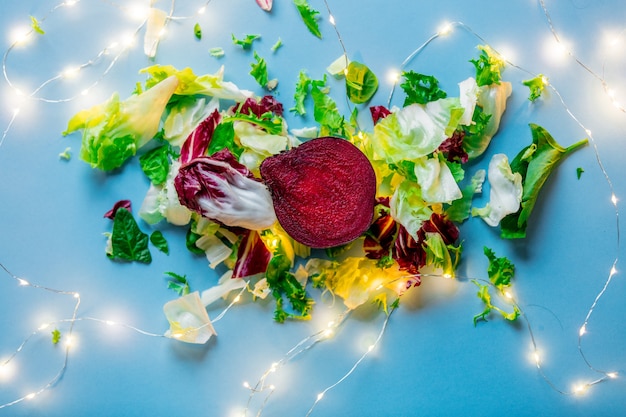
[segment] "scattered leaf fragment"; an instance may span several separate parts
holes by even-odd
[[[271,48],[272,53],[273,52],[277,52],[276,51],[283,46],[283,43],[281,38],[279,38],[274,44]]]
[[[68,161],[71,159],[71,148],[69,147],[67,147],[63,152],[59,153],[59,158]]]
[[[224,49],[220,47],[215,47],[210,49],[209,50],[209,54],[214,57],[219,58],[224,56],[225,54]]]
[[[166,275],[169,276],[168,281],[168,288],[173,290],[180,296],[186,295],[190,293],[190,287],[186,275],[180,275],[173,272],[165,272]]]
[[[37,33],[44,36],[45,32],[41,27],[40,23],[34,16],[30,16],[31,22],[31,26],[33,30]]]
[[[347,94],[350,101],[356,104],[362,104],[368,102],[376,92],[378,88],[378,80],[375,74],[365,65],[355,61],[351,61],[348,66],[346,73],[346,84]]]
[[[259,6],[263,10],[268,12],[271,11],[273,3],[273,0],[256,0],[256,2]]]
[[[261,37],[260,35],[252,34],[247,34],[241,39],[236,38],[234,34],[232,34],[232,40],[233,44],[240,46],[244,49],[250,49],[254,41],[260,39]]]
[[[202,36],[202,31],[201,27],[199,23],[196,23],[194,26],[194,33],[195,37],[199,40],[201,40]]]
[[[297,8],[299,12],[302,19],[306,26],[313,35],[321,39],[322,37],[317,19],[318,19],[319,11],[312,9],[307,0],[294,0],[294,4]]]
[[[58,344],[62,336],[61,332],[57,329],[56,329],[51,332],[52,338],[52,343],[56,345],[57,344]]]
[[[135,261],[148,264],[152,260],[148,245],[149,239],[148,235],[142,232],[136,222],[132,214],[125,207],[120,207],[115,214],[112,232],[110,238],[110,252],[107,252],[107,256],[112,259],[117,260]]]
[[[525,80],[521,83],[528,87],[530,91],[528,99],[533,102],[540,97],[548,84],[547,78],[544,75],[540,74],[535,77],[531,79]]]
[[[577,179],[580,179],[583,173],[585,172],[583,168],[581,167],[579,167],[576,169]]]

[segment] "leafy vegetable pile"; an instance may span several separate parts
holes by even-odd
[[[459,83],[459,96],[449,97],[435,77],[410,71],[402,73],[405,98],[402,108],[370,107],[374,128],[368,132],[358,129],[355,114],[347,121],[329,95],[326,77],[317,81],[300,72],[292,113],[304,115],[306,100],[312,99],[316,127],[290,131],[285,121],[283,105],[270,95],[259,97],[224,80],[222,68],[217,74],[195,75],[192,70],[156,65],[141,70],[149,77],[131,97],[122,101],[116,93],[105,103],[77,113],[69,122],[65,135],[82,130],[81,159],[104,171],[118,170],[135,154],[151,184],[137,215],[155,231],[149,235],[141,231],[128,201],[119,201],[107,215],[114,220],[106,252],[113,259],[150,263],[149,241],[167,254],[169,245],[157,226],[161,221],[187,228],[187,246],[192,252],[205,255],[211,268],[227,267],[217,286],[202,292],[190,292],[187,278],[169,271],[170,284],[182,297],[167,304],[164,309],[171,324],[170,335],[186,342],[203,343],[214,333],[205,307],[232,291],[245,289],[260,299],[271,295],[276,301],[275,320],[310,318],[313,302],[307,291],[312,287],[332,292],[351,310],[371,300],[387,310],[408,289],[420,284],[420,276],[427,273],[453,277],[462,252],[458,225],[471,216],[479,216],[492,227],[499,227],[503,238],[523,238],[535,203],[547,178],[563,158],[586,143],[586,139],[564,149],[543,127],[530,124],[532,141],[511,160],[504,154],[493,155],[486,170],[480,169],[470,178],[465,178],[466,163],[479,160],[499,128],[513,86],[500,78],[505,63],[489,46],[479,46],[480,55],[472,61],[477,74]],[[354,103],[367,103],[378,88],[377,78],[366,66],[342,57],[328,68],[333,74],[345,77],[347,97]],[[509,285],[515,267],[486,247],[491,285],[500,291]],[[488,286],[476,282],[486,309],[473,320],[485,319],[493,310],[512,320],[520,312],[507,313],[492,305]],[[481,192],[486,177],[490,184],[489,202],[483,207],[471,207],[474,196]],[[327,247],[325,256],[312,255],[311,247]],[[541,89],[531,88],[532,101],[541,94]],[[340,157],[353,149],[361,156]],[[350,230],[350,219],[363,224]],[[320,136],[333,136],[322,144]],[[353,162],[362,156],[364,163]]]

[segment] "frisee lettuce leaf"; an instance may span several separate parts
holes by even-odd
[[[317,19],[318,19],[319,12],[311,7],[307,0],[294,0],[294,4],[297,8],[303,21],[310,32],[321,40],[322,36]]]
[[[46,33],[45,32],[42,28],[38,19],[33,16],[30,16],[31,22],[31,27],[36,33],[40,35],[44,35]]]
[[[254,41],[260,39],[261,37],[260,35],[254,34],[248,34],[244,35],[244,37],[240,39],[236,37],[233,33],[231,36],[233,44],[240,46],[244,49],[249,49],[251,48]]]
[[[489,46],[487,45],[479,45],[478,48],[481,52],[478,58],[469,61],[476,67],[476,82],[479,87],[494,84],[499,84],[501,80],[501,72],[505,66],[505,62],[500,55]]]
[[[255,50],[254,55],[255,61],[251,65],[251,70],[249,74],[253,76],[253,77],[262,88],[267,88],[268,82],[268,74],[266,60],[259,56]]]
[[[57,329],[54,329],[51,333],[51,340],[54,345],[58,344],[59,343],[62,336],[61,332]]]
[[[477,296],[483,302],[485,306],[484,310],[472,318],[475,326],[479,320],[486,321],[487,316],[493,311],[497,311],[505,320],[514,321],[521,313],[517,305],[513,305],[513,311],[508,312],[501,308],[493,305],[490,290],[491,285],[503,295],[505,289],[511,286],[511,281],[514,275],[515,267],[513,263],[506,257],[497,257],[492,249],[484,247],[483,251],[489,262],[488,269],[488,273],[490,284],[483,284],[476,280],[471,280],[479,289]]]
[[[544,91],[546,86],[548,85],[547,80],[544,75],[540,74],[535,77],[531,79],[525,80],[521,83],[529,88],[529,96],[528,98],[532,103],[542,95]]]
[[[404,91],[406,95],[403,106],[405,107],[413,103],[426,104],[426,103],[447,97],[447,93],[443,90],[439,88],[439,81],[433,76],[421,74],[411,70],[407,72],[402,72],[402,76],[405,81],[400,86]]]

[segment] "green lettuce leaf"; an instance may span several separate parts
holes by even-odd
[[[169,248],[168,243],[163,234],[160,230],[155,230],[150,236],[150,242],[158,249],[162,252],[168,255],[169,255]]]
[[[166,181],[170,166],[170,157],[174,157],[176,156],[169,144],[166,144],[155,148],[139,157],[140,165],[142,170],[154,185],[161,185]]]
[[[82,144],[80,152],[81,159],[91,164],[92,167],[108,171],[118,168],[129,158],[135,155],[137,151],[155,136],[159,130],[161,118],[167,104],[175,90],[180,86],[176,77],[165,77],[152,85],[150,89],[138,95],[134,95],[124,101],[119,100],[119,96],[116,92],[107,102],[79,112],[70,119],[67,129],[63,132],[64,136],[82,129]]]
[[[148,245],[149,239],[148,235],[142,232],[139,228],[132,214],[126,208],[119,208],[116,212],[114,220],[112,233],[110,237],[110,253],[106,253],[109,258],[117,260],[136,261],[142,263],[150,263],[152,260]]]
[[[501,80],[501,72],[504,68],[506,64],[500,55],[487,45],[479,45],[478,48],[481,52],[478,59],[469,60],[476,67],[476,81],[479,87],[495,84],[499,84]]]
[[[164,272],[168,277],[168,288],[173,290],[180,296],[186,295],[190,293],[190,287],[187,279],[185,275],[180,275],[173,272]]]
[[[557,143],[547,130],[535,124],[530,124],[532,136],[532,143],[520,151],[511,163],[511,170],[522,175],[523,192],[520,210],[516,213],[506,216],[501,223],[501,236],[505,238],[524,238],[526,234],[527,223],[543,186],[550,175],[564,158],[588,143],[587,139],[581,140],[566,148]]]
[[[521,83],[529,88],[529,95],[528,99],[531,101],[535,101],[537,99],[542,95],[544,91],[546,86],[548,85],[547,80],[544,75],[540,74],[535,77],[531,79],[522,81],[524,82]]]
[[[260,39],[261,37],[260,35],[252,34],[247,34],[242,38],[240,39],[236,38],[234,34],[231,35],[233,44],[240,46],[244,49],[249,49],[251,48],[254,41]]]

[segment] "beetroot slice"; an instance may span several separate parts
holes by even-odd
[[[260,170],[261,175],[271,193],[277,219],[286,232],[295,240],[313,248],[326,248],[345,244],[357,238],[368,229],[373,219],[376,189],[376,179],[374,171],[367,157],[355,146],[347,140],[333,137],[323,137],[310,140],[291,150],[266,158],[261,165]]]

